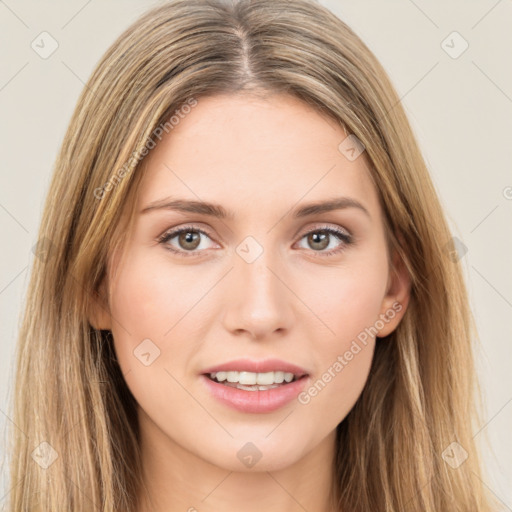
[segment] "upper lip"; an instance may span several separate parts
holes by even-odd
[[[256,373],[264,373],[274,371],[281,371],[287,373],[291,373],[298,377],[301,377],[309,373],[303,368],[291,363],[277,359],[256,360],[244,359],[237,359],[208,368],[201,373],[208,374],[223,371],[244,371]]]

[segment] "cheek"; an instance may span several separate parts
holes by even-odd
[[[341,421],[355,404],[367,381],[372,361],[379,316],[386,289],[388,275],[386,257],[365,258],[362,256],[356,264],[329,270],[329,274],[316,275],[317,281],[309,281],[309,290],[314,290],[309,295],[308,305],[329,329],[321,329],[325,334],[321,337],[312,335],[312,339],[316,339],[315,355],[317,359],[318,374],[314,376],[310,386],[298,400],[303,404],[309,404],[323,414],[331,417],[333,423]]]
[[[189,344],[183,343],[177,345],[172,342],[189,324],[189,314],[192,306],[198,299],[198,284],[194,284],[181,272],[175,270],[171,272],[171,266],[163,261],[157,261],[134,248],[130,250],[117,270],[115,282],[111,285],[110,306],[112,315],[114,344],[116,355],[127,384],[140,406],[156,417],[162,414],[162,403],[170,412],[181,406],[181,402],[189,400],[181,388],[173,379],[171,375],[181,382],[191,350]]]
[[[337,280],[336,285],[330,286],[324,295],[316,297],[318,306],[323,303],[322,319],[329,328],[326,335],[314,337],[317,375],[312,376],[310,385],[299,398],[299,403],[312,407],[310,417],[321,414],[329,425],[333,426],[342,421],[354,406],[366,383],[371,365],[375,343],[375,331],[372,330],[378,317],[381,303],[380,284],[362,276],[350,275]]]
[[[117,269],[115,282],[111,286],[110,305],[116,353],[124,374],[131,372],[131,378],[143,371],[145,378],[156,373],[145,370],[154,369],[161,365],[165,351],[164,342],[165,335],[177,321],[180,301],[174,296],[173,287],[169,285],[169,277],[162,274],[165,270],[157,262],[145,260],[141,251],[132,248]],[[146,367],[147,362],[152,363]]]
[[[374,326],[380,314],[383,300],[385,296],[388,276],[387,263],[386,258],[367,258],[363,256],[356,262],[334,268],[323,269],[321,273],[317,272],[312,274],[303,287],[303,297],[307,297],[308,306],[329,329],[327,339],[332,340],[327,346],[334,346],[338,349],[342,348],[346,342],[354,338],[365,329]]]
[[[204,338],[197,335],[197,330],[203,323],[207,326],[205,308],[212,299],[209,295],[205,297],[205,292],[214,288],[219,277],[207,270],[200,279],[195,270],[170,264],[168,259],[160,255],[154,256],[147,251],[130,248],[121,264],[117,268],[116,279],[111,286],[110,304],[112,316],[114,344],[117,357],[128,384],[140,403],[151,403],[157,398],[155,394],[163,393],[163,402],[168,402],[169,389],[180,388],[169,376],[169,372],[180,381],[191,368],[190,362]]]
[[[118,270],[117,279],[111,291],[111,309],[114,323],[120,333],[124,338],[129,333],[133,342],[139,342],[145,338],[154,339],[155,343],[162,342],[177,323],[187,314],[198,299],[198,283],[185,272],[175,269],[163,258],[148,258],[143,251],[132,250]]]

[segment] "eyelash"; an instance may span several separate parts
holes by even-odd
[[[185,227],[166,232],[157,239],[159,243],[164,245],[166,249],[176,254],[187,257],[198,257],[201,251],[185,251],[172,248],[167,242],[173,238],[180,235],[181,233],[194,232],[205,235],[211,238],[207,232],[194,226],[185,226]],[[340,230],[326,226],[317,228],[303,234],[300,240],[311,234],[320,232],[332,234],[344,243],[339,247],[326,252],[320,251],[316,251],[324,257],[328,257],[339,253],[346,249],[347,246],[353,243],[353,239],[352,236]]]

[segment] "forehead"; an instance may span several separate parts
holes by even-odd
[[[368,209],[377,212],[379,207],[377,195],[369,174],[369,163],[364,152],[356,159],[349,159],[339,146],[348,136],[339,123],[296,98],[288,95],[275,95],[264,98],[245,95],[221,95],[199,99],[196,106],[175,125],[150,152],[144,161],[145,172],[137,198],[137,211],[151,202],[171,196],[222,203],[228,210],[240,213],[254,211],[261,216],[287,208],[303,199],[307,202],[334,196],[351,196],[365,203]]]

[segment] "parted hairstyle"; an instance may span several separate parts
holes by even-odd
[[[371,370],[362,394],[337,429],[333,490],[340,512],[488,512],[492,506],[484,492],[479,457],[472,436],[480,404],[474,368],[474,341],[478,339],[460,263],[450,253],[452,239],[443,210],[401,103],[384,69],[355,32],[325,7],[312,0],[173,0],[151,8],[117,38],[98,63],[80,96],[57,157],[41,221],[38,243],[41,248],[34,257],[17,347],[10,453],[11,487],[8,510],[13,512],[98,511],[135,512],[141,481],[139,436],[135,401],[120,371],[109,331],[95,330],[88,319],[105,274],[108,257],[122,241],[121,210],[139,189],[144,159],[160,128],[170,132],[178,117],[202,98],[218,94],[291,94],[329,116],[364,145],[382,210],[389,247],[398,254],[411,277],[411,296],[407,311],[397,329],[384,339],[377,339]],[[446,463],[441,453],[455,441],[469,454],[457,469]],[[34,450],[47,464],[36,463]]]

